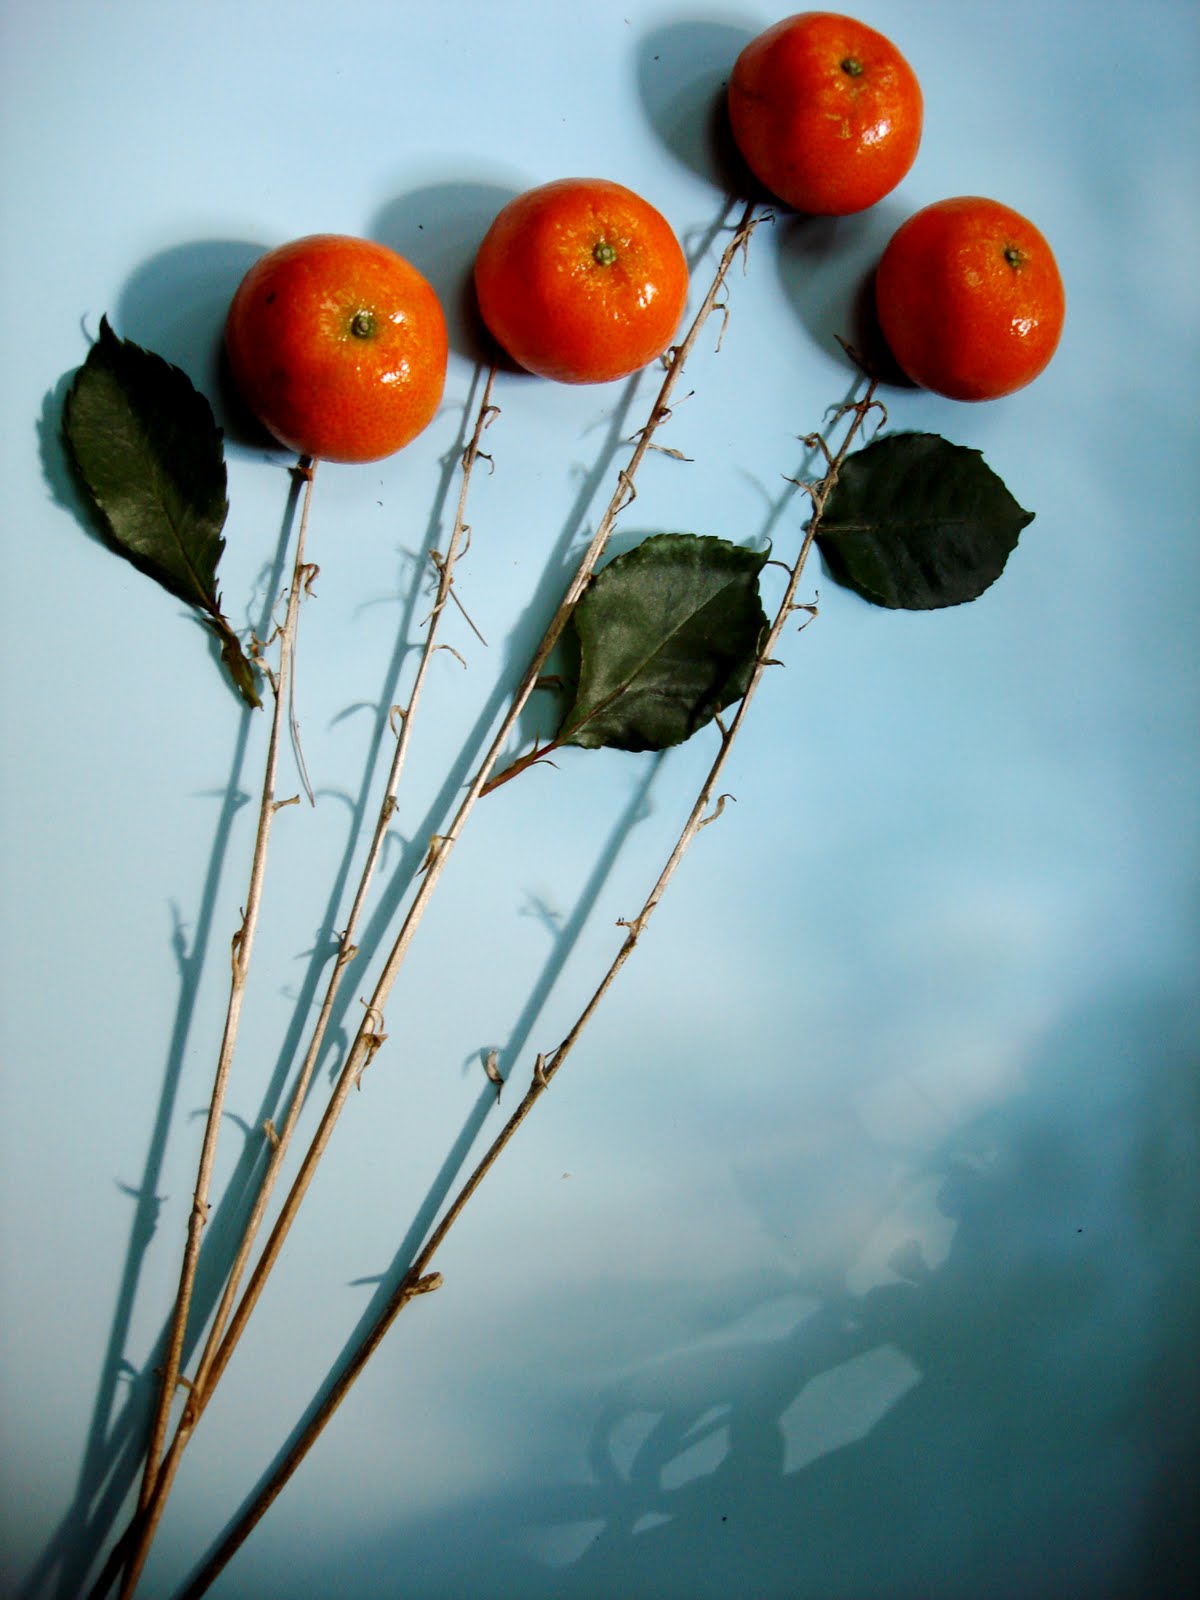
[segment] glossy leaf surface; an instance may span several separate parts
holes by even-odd
[[[654,535],[598,572],[576,609],[573,622],[580,650],[580,676],[575,698],[556,741],[592,748],[606,746],[629,750],[662,749],[680,743],[745,692],[767,624],[759,596],[758,579],[769,552],[752,552],[721,539],[685,534]]]
[[[960,604],[977,598],[1000,576],[1020,534],[1034,516],[1020,507],[999,477],[984,462],[980,451],[953,444],[934,434],[904,433],[884,437],[848,457],[828,501],[816,540],[833,577],[875,604],[901,609],[930,609]]]
[[[98,338],[74,380],[64,406],[64,438],[70,457],[110,546],[178,598],[198,610],[221,643],[223,659],[241,696],[251,705],[260,705],[253,667],[221,612],[215,573],[224,547],[223,529],[228,510],[222,438],[208,403],[183,372],[157,355],[115,335],[106,319],[102,319]]]

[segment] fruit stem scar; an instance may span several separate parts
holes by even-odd
[[[1003,255],[1007,264],[1015,270],[1020,270],[1024,266],[1026,259],[1025,253],[1017,245],[1009,244],[1004,248]]]
[[[864,70],[862,62],[853,56],[848,56],[840,62],[841,69],[852,77],[857,77],[862,75]]]
[[[358,310],[350,322],[350,333],[357,338],[364,339],[372,337],[375,331],[375,320],[372,314],[365,310]]]
[[[595,245],[592,253],[594,261],[600,266],[605,267],[613,265],[617,259],[617,251],[606,239],[600,239]]]

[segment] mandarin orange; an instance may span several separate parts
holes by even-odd
[[[630,375],[663,353],[676,333],[689,290],[687,266],[676,236],[660,213],[641,197],[615,182],[598,179],[562,179],[522,193],[501,210],[481,242],[473,274],[482,318],[495,339],[519,365],[541,376],[573,384],[604,382]]]
[[[336,462],[364,462],[388,456],[411,441],[432,419],[442,398],[448,355],[447,330],[441,306],[430,284],[410,263],[380,243],[328,233],[306,237],[272,250],[250,269],[236,291],[226,321],[226,342],[233,378],[250,409],[280,442],[304,455]]]
[[[922,209],[900,226],[888,244],[877,269],[875,291],[880,327],[899,366],[916,384],[953,399],[973,401],[997,398],[1024,387],[1042,372],[1057,349],[1065,317],[1065,293],[1055,258],[1045,238],[1031,222],[1002,203],[974,196],[946,199]]]
[[[893,189],[913,166],[922,133],[923,103],[919,82],[905,58],[886,37],[855,19],[827,12],[805,12],[782,20],[751,41],[738,56],[729,85],[728,102],[734,140],[752,173],[774,194],[799,212],[843,216],[869,208]]]

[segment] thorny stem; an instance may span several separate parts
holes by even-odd
[[[660,426],[670,417],[670,398],[703,328],[718,303],[728,273],[756,227],[753,202],[747,205],[722,255],[711,284],[682,342],[674,348],[647,422],[638,435],[628,466],[619,473],[617,486],[575,574],[450,825],[448,832],[433,839],[420,885],[377,982],[320,1123],[220,1345],[209,1363],[204,1389],[192,1401],[196,1414],[206,1404],[224,1371],[274,1265],[350,1093],[384,1040],[383,1012],[420,921],[473,808],[481,795],[551,654],[611,537],[618,515],[634,498],[634,477]]]
[[[669,401],[690,355],[719,298],[729,272],[739,253],[745,250],[756,226],[754,202],[749,202],[723,252],[710,286],[682,342],[674,348],[647,422],[638,435],[629,464],[619,473],[617,486],[575,574],[447,831],[432,841],[419,888],[406,915],[350,1047],[324,1113],[274,1225],[215,1354],[206,1351],[207,1368],[204,1388],[194,1390],[151,1499],[139,1508],[140,1530],[129,1530],[144,1558],[187,1437],[219,1382],[275,1264],[348,1097],[385,1038],[382,1013],[422,917],[469,816],[486,785],[551,654],[611,537],[618,515],[635,497],[634,478],[659,428],[671,415]],[[128,1581],[121,1600],[133,1591]]]
[[[421,655],[407,705],[398,712],[399,732],[374,832],[348,918],[339,939],[336,960],[282,1128],[272,1131],[272,1151],[253,1210],[245,1229],[193,1383],[203,1397],[211,1366],[256,1235],[308,1091],[344,973],[358,953],[354,940],[395,809],[399,786],[407,758],[414,721],[435,647],[440,618],[452,593],[454,569],[469,531],[465,519],[469,484],[483,434],[499,411],[491,402],[495,368],[490,370],[470,441],[462,454],[460,490],[455,519],[445,554],[437,559],[438,585]]]
[[[565,1038],[549,1057],[537,1056],[529,1088],[499,1134],[463,1184],[372,1326],[365,1335],[312,1418],[273,1471],[268,1481],[186,1588],[179,1600],[199,1600],[270,1508],[330,1420],[405,1306],[414,1298],[441,1287],[441,1272],[430,1271],[434,1257],[481,1183],[559,1071],[633,951],[687,851],[701,830],[721,814],[722,801],[712,802],[732,748],[786,625],[797,609],[796,593],[830,493],[852,444],[871,410],[880,406],[874,399],[876,381],[871,377],[862,398],[840,409],[833,424],[848,414],[852,420],[836,453],[829,452],[820,436],[808,436],[804,442],[823,453],[827,470],[818,484],[799,484],[810,496],[813,512],[775,617],[763,641],[745,693],[728,728],[720,727],[720,746],[679,837],[638,915],[625,925],[628,931],[619,951]]]
[[[465,518],[471,473],[481,452],[481,436],[499,412],[491,399],[495,376],[494,367],[489,370],[471,438],[462,454],[460,487],[455,519],[445,553],[435,556],[438,583],[424,644],[406,707],[395,709],[399,722],[396,744],[374,832],[348,918],[339,938],[336,959],[282,1127],[264,1129],[271,1143],[271,1152],[198,1365],[175,1436],[149,1495],[144,1494],[139,1506],[138,1544],[148,1550],[168,1496],[182,1455],[211,1393],[210,1377],[217,1351],[287,1150],[304,1105],[344,974],[358,953],[354,939],[384,845],[409,748],[415,715],[435,649],[440,618],[452,593],[454,570],[470,533]]]
[[[709,288],[682,343],[676,347],[645,426],[641,430],[628,466],[620,472],[615,490],[575,574],[447,831],[432,842],[421,882],[379,978],[316,1133],[214,1361],[208,1384],[209,1393],[223,1372],[275,1262],[350,1093],[387,1035],[382,1032],[383,1010],[427,906],[475,804],[485,790],[497,762],[613,531],[618,515],[634,497],[634,477],[660,426],[670,415],[670,398],[691,352],[717,301],[729,270],[756,227],[753,202],[746,209],[724,251]]]
[[[275,698],[250,875],[241,922],[232,940],[230,989],[225,1023],[205,1129],[164,1365],[139,1497],[139,1510],[144,1510],[152,1497],[175,1392],[179,1384],[183,1349],[202,1238],[209,1211],[209,1196],[226,1090],[237,1037],[264,884],[269,841],[275,814],[285,802],[276,802],[275,793],[281,738],[287,709],[300,602],[304,587],[304,552],[316,464],[304,457],[298,468],[306,481],[285,618],[279,633],[278,672],[269,675]],[[131,1593],[145,1552],[139,1547],[137,1567],[130,1565],[122,1594]]]

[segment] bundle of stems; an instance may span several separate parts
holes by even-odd
[[[811,512],[796,559],[788,570],[783,595],[760,647],[750,681],[727,728],[719,721],[719,749],[702,783],[678,838],[637,915],[623,924],[627,930],[618,951],[563,1040],[549,1055],[537,1054],[527,1091],[497,1136],[460,1187],[387,1302],[341,1370],[306,1426],[284,1453],[269,1476],[182,1593],[181,1600],[198,1600],[210,1587],[273,1504],[341,1404],[406,1305],[441,1286],[441,1274],[432,1267],[438,1251],[486,1177],[566,1061],[633,952],[687,852],[701,831],[721,815],[725,804],[717,790],[735,742],[768,667],[776,664],[775,653],[789,620],[798,611],[813,612],[814,607],[797,602],[798,588],[827,503],[844,461],[871,411],[884,409],[875,398],[875,379],[867,378],[862,396],[840,407],[831,426],[850,418],[835,452],[820,433],[807,435],[802,442],[821,456],[825,470],[818,481],[791,480],[811,498]]]
[[[258,655],[273,695],[273,711],[246,903],[232,943],[232,973],[224,1029],[206,1121],[176,1298],[172,1311],[136,1513],[93,1592],[106,1592],[122,1560],[126,1562],[122,1593],[133,1593],[166,1497],[157,1495],[173,1398],[181,1385],[188,1393],[180,1428],[206,1388],[211,1367],[310,1087],[344,975],[358,953],[355,939],[384,847],[430,663],[437,649],[440,618],[453,593],[454,570],[470,539],[465,513],[470,476],[481,451],[481,436],[498,411],[491,401],[495,372],[490,369],[470,439],[462,455],[458,507],[445,552],[431,551],[438,583],[415,676],[405,707],[392,707],[395,746],[370,844],[310,1039],[280,1128],[268,1122],[263,1129],[271,1148],[193,1379],[182,1379],[181,1367],[220,1129],[266,877],[271,828],[276,811],[298,799],[277,800],[276,787],[282,732],[292,705],[293,668],[302,596],[309,592],[316,570],[304,560],[316,463],[303,457],[296,470],[305,483],[285,616],[278,629],[279,657],[275,671],[266,665],[261,646]],[[178,1432],[173,1447],[177,1463],[179,1443]]]
[[[415,683],[407,706],[399,711],[397,745],[363,875],[338,947],[328,987],[280,1129],[266,1125],[272,1151],[193,1379],[182,1377],[182,1356],[226,1090],[261,897],[271,821],[282,803],[274,798],[279,744],[287,702],[301,595],[312,575],[303,557],[315,465],[302,460],[305,492],[286,617],[280,629],[280,667],[269,675],[275,706],[246,911],[233,941],[233,972],[227,1022],[209,1111],[180,1278],[137,1508],[91,1592],[94,1600],[106,1594],[120,1573],[122,1600],[136,1590],[183,1453],[224,1372],[274,1266],[352,1089],[384,1040],[384,1008],[430,900],[479,797],[486,793],[526,704],[612,536],[619,515],[635,497],[635,475],[671,412],[671,400],[690,354],[713,311],[725,309],[720,296],[733,263],[746,248],[758,221],[751,201],[733,229],[706,292],[682,341],[667,354],[666,370],[645,425],[635,434],[632,452],[575,573],[446,832],[435,837],[421,870],[420,882],[338,1073],[322,1118],[239,1301],[238,1291],[311,1083],[344,972],[357,955],[354,938],[393,812],[417,704],[435,642],[438,619],[453,594],[453,572],[469,533],[465,515],[471,471],[480,453],[481,434],[498,411],[491,401],[494,373],[489,375],[470,442],[464,452],[457,514],[446,553],[433,556],[439,583]],[[173,1398],[181,1385],[187,1396],[169,1448],[166,1444]],[[432,1285],[418,1274],[407,1297]]]

